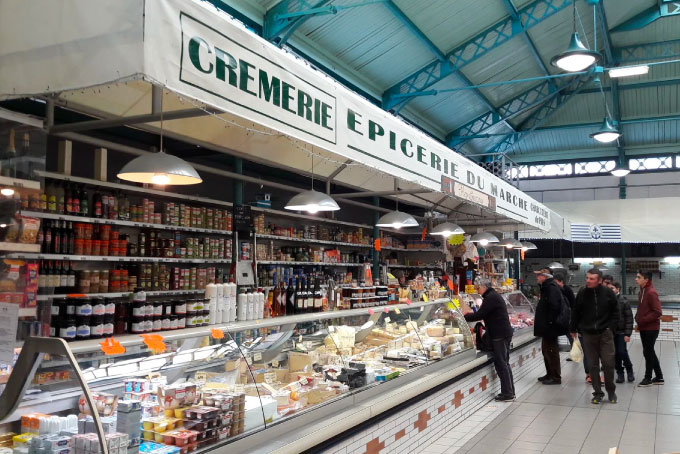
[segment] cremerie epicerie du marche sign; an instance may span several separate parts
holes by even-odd
[[[374,105],[298,59],[252,33],[203,2],[192,1],[145,2],[145,53],[151,60],[147,69],[151,77],[164,83],[168,88],[245,119],[324,149],[339,156],[433,190],[441,191],[443,176],[461,185],[458,196],[484,202],[473,190],[495,200],[495,212],[528,225],[549,231],[551,211],[511,185],[391,114]],[[167,31],[168,23],[177,27],[175,35]]]

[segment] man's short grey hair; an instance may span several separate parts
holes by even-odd
[[[486,287],[487,289],[489,288],[493,288],[491,280],[488,278],[480,278],[478,281],[478,285]]]

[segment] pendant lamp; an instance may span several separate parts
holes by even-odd
[[[498,243],[499,239],[491,233],[487,232],[480,232],[473,235],[470,239],[471,242],[480,243],[478,244],[482,246],[486,246],[491,243]]]
[[[521,249],[522,245],[519,241],[513,238],[507,238],[500,241],[499,240],[498,246],[502,246],[507,248],[508,249]]]
[[[546,266],[552,270],[557,269],[565,269],[564,265],[559,262],[551,262]]]
[[[314,190],[307,190],[296,195],[289,200],[285,207],[286,210],[305,211],[312,214],[322,211],[336,211],[340,209],[336,201],[328,195]]]
[[[601,56],[598,52],[589,50],[581,41],[576,30],[576,17],[577,13],[576,4],[576,0],[573,0],[573,30],[568,48],[563,52],[555,56],[551,60],[551,64],[556,67],[568,72],[577,72],[586,69],[600,60]]]
[[[620,164],[618,164],[615,168],[611,170],[612,175],[613,175],[617,177],[624,177],[630,173],[630,169]]]
[[[521,241],[522,248],[520,248],[524,251],[529,250],[534,250],[538,249],[536,245],[532,242],[528,241],[523,241],[522,243]]]
[[[602,143],[608,143],[612,142],[616,140],[622,135],[619,130],[615,127],[613,123],[609,117],[605,117],[601,126],[599,130],[594,133],[590,134],[590,137]]]
[[[448,222],[444,222],[434,227],[430,233],[432,235],[437,235],[447,237],[452,235],[461,234],[465,233],[463,229],[458,225],[454,223]]]
[[[387,213],[380,217],[376,225],[378,227],[389,227],[397,229],[404,227],[416,227],[419,225],[417,220],[407,213],[402,212],[397,210]]]
[[[285,206],[284,209],[295,211],[304,211],[311,214],[326,211],[336,211],[341,209],[335,200],[330,195],[313,190],[314,178],[314,160],[312,155],[312,189],[300,193],[292,197]]]
[[[202,179],[194,168],[189,163],[178,157],[168,154],[163,151],[163,119],[162,96],[161,97],[160,124],[161,128],[160,133],[160,147],[158,152],[141,155],[124,165],[117,175],[118,179],[139,183],[144,183],[162,185],[189,185],[201,183]]]

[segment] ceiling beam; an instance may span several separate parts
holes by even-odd
[[[657,4],[648,8],[612,29],[612,33],[635,30],[643,28],[655,21],[661,18],[677,15],[680,15],[680,5],[677,1],[665,0],[659,0]]]
[[[383,109],[398,111],[411,99],[394,97],[398,94],[423,91],[475,60],[508,41],[551,16],[571,5],[572,0],[534,0],[517,12],[522,20],[518,21],[509,16],[478,34],[476,36],[446,53],[446,61],[442,62],[438,59],[419,69],[387,90],[383,95]]]
[[[278,42],[280,47],[286,42],[299,26],[303,24],[308,19],[314,15],[311,11],[316,11],[318,15],[321,9],[329,4],[332,0],[318,0],[312,5],[305,1],[282,0],[275,5],[265,13],[263,24],[263,37],[270,42]],[[301,13],[297,16],[284,18],[280,17],[292,13]]]
[[[645,61],[680,57],[680,40],[670,40],[651,43],[637,44],[613,49],[615,60],[621,64],[627,64]]]

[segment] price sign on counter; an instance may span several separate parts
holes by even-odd
[[[166,351],[166,345],[163,336],[156,334],[144,334],[140,336],[142,337],[145,345],[155,354],[162,353]]]
[[[224,333],[221,329],[213,328],[211,330],[211,334],[212,338],[217,340],[222,339],[224,339]]]
[[[19,306],[18,304],[10,303],[0,303],[0,363],[10,365],[12,365],[14,361],[14,349],[16,338],[18,324]]]
[[[395,314],[400,314],[400,312],[399,308],[396,308],[395,306],[394,310]]]
[[[255,352],[253,356],[253,360],[257,362],[262,361],[262,354],[259,352]]]
[[[388,324],[392,321],[391,320],[390,317],[385,317],[385,323]]]
[[[276,373],[274,372],[268,372],[264,374],[264,382],[268,384],[275,384],[277,381]]]
[[[126,349],[120,343],[120,342],[112,338],[107,338],[105,341],[100,343],[101,349],[107,356],[111,355],[115,355],[125,353]]]
[[[244,393],[245,391],[245,386],[242,384],[238,384],[234,385],[234,392],[239,393]]]
[[[422,297],[424,302],[428,302],[429,301],[428,297],[426,293],[423,293]]]

